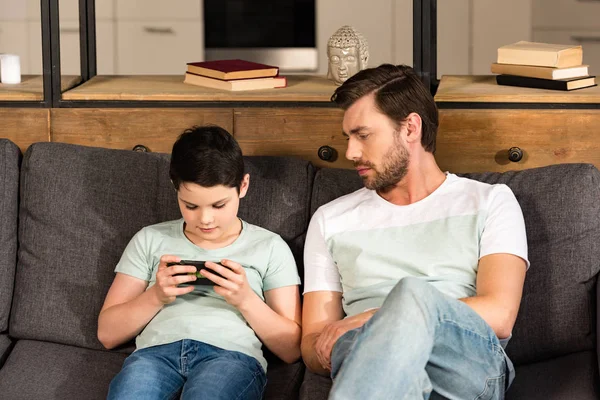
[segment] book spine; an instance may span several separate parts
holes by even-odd
[[[567,82],[563,81],[552,80],[533,78],[517,76],[507,75],[499,75],[495,77],[497,82],[500,85],[534,88],[556,90],[568,90],[567,86]]]

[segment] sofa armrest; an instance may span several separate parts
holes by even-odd
[[[596,295],[597,299],[596,306],[596,316],[595,314],[596,322],[596,350],[598,361],[599,371],[600,369],[600,273],[597,277],[596,288]],[[599,375],[600,378],[600,372]]]
[[[11,351],[13,347],[13,341],[7,336],[9,335],[2,333],[4,334],[0,334],[0,368],[3,366]]]

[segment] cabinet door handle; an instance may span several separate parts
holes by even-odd
[[[515,162],[520,162],[523,157],[523,151],[518,147],[511,147],[508,152],[508,157],[510,161]]]
[[[132,150],[138,152],[150,152],[149,148],[144,145],[138,144],[133,147]]]
[[[571,36],[571,40],[582,43],[600,43],[600,37],[598,36]]]
[[[143,28],[145,32],[153,34],[174,34],[174,31],[172,27],[165,27],[167,28],[161,27],[151,27],[147,26]]]
[[[321,160],[330,162],[334,162],[337,158],[337,151],[333,148],[329,146],[326,145],[322,146],[318,149],[318,156]]]
[[[79,28],[60,28],[60,33],[70,34],[79,33]]]

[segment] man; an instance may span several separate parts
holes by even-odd
[[[473,399],[502,399],[515,371],[503,348],[511,335],[518,311],[528,261],[525,229],[521,209],[511,190],[506,185],[489,185],[441,171],[434,159],[438,114],[433,98],[410,67],[386,64],[359,72],[335,91],[332,100],[344,109],[343,130],[348,142],[346,157],[353,161],[366,187],[321,206],[312,218],[306,239],[302,355],[310,371],[334,378],[331,399],[417,399],[426,398]]]

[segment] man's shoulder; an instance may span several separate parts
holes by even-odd
[[[352,209],[372,199],[372,191],[363,187],[355,191],[339,197],[329,202],[322,205],[318,208],[318,211],[326,216],[333,214],[343,213],[348,209]]]
[[[489,183],[480,181],[469,177],[452,174],[448,174],[448,178],[450,179],[450,183],[449,187],[452,192],[470,195],[475,195],[487,198],[499,192],[513,192],[506,184],[500,183]]]

